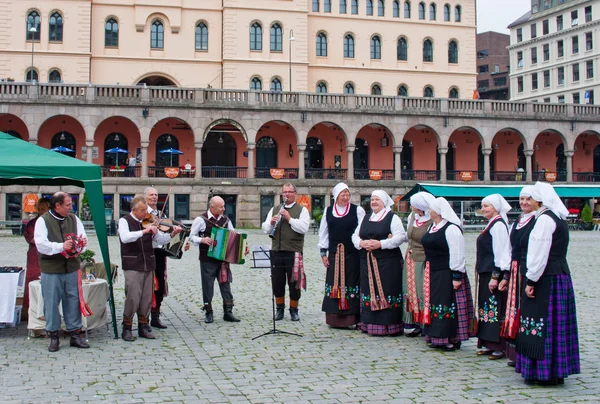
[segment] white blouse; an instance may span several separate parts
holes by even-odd
[[[506,226],[502,225],[495,225],[489,230],[492,237],[492,246],[494,257],[494,265],[502,271],[510,271],[511,257],[511,248],[508,230]]]
[[[552,244],[552,236],[556,229],[556,223],[550,216],[541,214],[548,208],[542,207],[535,212],[537,220],[530,234],[527,255],[527,267],[526,278],[536,283],[542,276],[548,261],[550,249]]]
[[[347,207],[341,207],[337,204],[337,211],[331,206],[326,208],[321,220],[319,230],[319,240],[318,247],[321,249],[329,249],[329,232],[326,218],[327,214],[327,210],[332,210],[332,215],[337,218],[343,217],[349,214],[349,206],[348,209],[348,213],[344,214],[339,214],[336,212],[345,212]],[[366,213],[364,209],[360,206],[357,206],[356,214],[358,221],[356,221],[360,224]]]
[[[466,272],[466,267],[465,246],[463,234],[458,226],[451,226],[446,229],[445,234],[446,240],[448,245],[450,258],[449,259],[450,270],[464,273]],[[434,224],[429,228],[428,233],[434,233],[445,226],[448,221],[444,219],[438,224]]]
[[[396,215],[393,215],[392,221],[390,225],[390,232],[393,237],[380,240],[382,249],[391,249],[398,248],[403,243],[408,241],[407,235],[400,218]],[[352,241],[356,249],[363,249],[360,245],[361,238],[360,240],[359,234],[362,222],[366,217],[365,215],[359,223],[352,237]],[[386,208],[378,213],[372,213],[368,220],[371,221],[378,221],[385,217],[391,209]]]

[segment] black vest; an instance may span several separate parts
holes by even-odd
[[[498,217],[478,236],[477,241],[476,268],[478,273],[490,273],[496,271],[500,272],[501,269],[495,266],[495,260],[493,248],[493,238],[491,234],[492,226],[501,225],[508,227],[502,218]]]
[[[41,218],[45,222],[48,234],[48,240],[52,242],[63,243],[65,234],[77,234],[77,220],[75,215],[70,214],[63,219],[65,220],[59,220],[52,216],[50,212],[46,212]],[[68,259],[59,253],[54,255],[45,255],[38,252],[38,256],[41,273],[58,274],[62,274],[76,272],[80,267],[80,262],[79,258],[72,258]]]
[[[566,259],[569,240],[569,235],[568,226],[565,220],[559,219],[552,211],[548,209],[541,214],[546,215],[553,219],[556,224],[556,229],[552,236],[552,242],[546,267],[543,276],[559,275],[564,274],[571,274]]]
[[[326,219],[329,236],[329,248],[330,254],[333,254],[336,250],[338,244],[343,244],[346,251],[354,250],[354,246],[352,242],[352,236],[358,224],[357,211],[357,205],[351,204],[350,205],[348,214],[342,217],[335,217],[332,212],[334,208],[334,206],[329,207],[326,211]]]
[[[205,222],[206,228],[204,232],[205,237],[210,237],[213,227],[223,228],[227,228],[229,219],[225,215],[221,215],[221,217],[218,221],[213,217],[209,219],[208,212],[204,212],[201,216]],[[199,257],[200,261],[208,261],[221,262],[212,258],[207,255],[210,246],[204,244],[200,244],[199,249]]]
[[[449,248],[445,234],[447,230],[450,226],[457,226],[449,221],[442,228],[433,233],[429,232],[429,231],[422,237],[421,242],[425,250],[426,260],[429,262],[431,271],[440,270],[448,270],[450,267],[450,259]]]
[[[152,246],[152,239],[153,237],[151,233],[147,233],[137,240],[130,243],[123,243],[119,237],[120,242],[122,259],[122,269],[146,272],[154,271],[156,266],[156,260],[153,247]],[[122,218],[128,223],[129,231],[139,231],[143,230],[140,222],[136,220],[129,214]]]
[[[395,214],[393,211],[390,211],[380,222],[370,221],[367,216],[364,217],[359,232],[359,236],[361,240],[367,240],[371,239],[376,240],[386,240],[391,232],[391,223]],[[401,260],[401,252],[400,248],[396,248],[392,249],[378,249],[373,251],[373,255],[378,259],[387,258],[399,256]],[[360,249],[361,257],[366,257],[367,251],[364,249]]]
[[[535,224],[535,213],[526,225],[519,229],[517,228],[518,222],[515,222],[510,233],[511,251],[511,259],[514,261],[523,262],[526,258],[529,236]]]

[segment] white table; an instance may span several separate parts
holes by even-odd
[[[87,330],[102,327],[108,325],[107,303],[109,296],[109,290],[107,281],[102,279],[96,279],[96,281],[89,283],[83,282],[82,287],[85,300],[94,314],[88,317],[82,317],[82,327]],[[44,305],[41,290],[41,284],[39,280],[29,282],[29,296],[30,300],[28,326],[28,330],[44,330],[46,326],[44,314]],[[59,311],[62,317],[62,306],[59,304]],[[62,325],[64,328],[64,321]]]
[[[22,268],[19,272],[4,272],[0,273],[0,323],[12,323],[15,316],[15,306],[17,294],[19,286],[23,286],[25,277],[25,272]]]

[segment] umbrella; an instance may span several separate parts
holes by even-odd
[[[50,149],[51,151],[60,152],[58,153],[74,152],[74,150],[68,148],[63,146],[60,146]]]
[[[167,153],[171,155],[170,159],[170,166],[172,166],[172,158],[173,154],[185,154],[181,151],[173,148],[168,148],[170,149],[165,149],[158,152],[161,153]]]
[[[128,150],[126,150],[116,147],[117,148],[112,148],[105,151],[105,153],[115,153],[116,155],[116,164],[118,167],[118,153],[123,153],[128,154]]]

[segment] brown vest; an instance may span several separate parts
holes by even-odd
[[[412,249],[412,259],[417,262],[424,262],[426,261],[424,249],[421,243],[422,236],[426,234],[430,224],[431,224],[431,219],[426,222],[422,226],[418,227],[414,227],[414,216],[411,216],[407,231],[408,242],[408,246],[407,251]]]
[[[272,242],[272,249],[276,251],[286,251],[301,252],[303,251],[304,235],[296,232],[290,226],[289,222],[282,218],[277,226]],[[303,207],[297,203],[290,208],[285,208],[289,213],[291,218],[298,219],[302,211]]]
[[[48,240],[52,242],[63,243],[65,234],[77,234],[77,219],[75,215],[70,214],[63,220],[59,220],[55,218],[48,212],[41,216],[46,225],[48,232]],[[76,272],[80,267],[80,262],[79,258],[72,258],[68,259],[61,254],[50,255],[46,255],[39,253],[38,255],[41,272],[51,274],[62,274]]]
[[[145,272],[150,272],[155,270],[156,263],[154,251],[152,244],[152,233],[147,233],[137,240],[130,243],[124,243],[120,240],[122,263],[122,269]],[[129,214],[123,217],[123,218],[128,224],[130,231],[138,231],[143,230],[140,222],[136,220]]]
[[[200,215],[204,219],[206,226],[204,233],[205,237],[210,237],[213,227],[223,228],[227,228],[229,220],[225,215],[221,215],[221,217],[218,221],[213,217],[209,219],[207,211]],[[221,262],[212,258],[207,256],[209,246],[204,244],[200,244],[199,249],[199,257],[200,261],[208,262],[210,261],[217,262]]]

